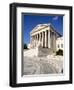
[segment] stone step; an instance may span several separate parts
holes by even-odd
[[[39,49],[38,47],[38,56],[44,56],[51,55],[53,53],[52,49],[48,48],[44,48],[40,47]]]
[[[45,56],[50,55],[53,53],[52,49],[48,48],[37,47],[37,48],[26,50],[24,50],[24,56],[29,56],[30,57],[37,56],[41,57]]]

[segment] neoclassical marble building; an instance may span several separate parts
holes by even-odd
[[[46,24],[38,24],[30,33],[31,38],[30,43],[31,48],[34,48],[40,46],[44,48],[49,48],[53,50],[54,52],[56,49],[56,40],[58,37],[62,37],[61,36],[50,23]]]
[[[56,44],[56,49],[58,52],[59,49],[64,50],[64,41],[63,37],[59,37],[58,39],[57,37]]]

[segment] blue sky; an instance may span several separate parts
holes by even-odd
[[[35,14],[27,15],[23,14],[22,17],[22,22],[23,26],[22,24],[23,28],[23,43],[27,43],[26,44],[30,43],[30,33],[33,28],[37,26],[35,25],[42,24],[51,23],[55,28],[57,32],[59,32],[62,36],[63,34],[63,16],[49,15],[33,15]]]

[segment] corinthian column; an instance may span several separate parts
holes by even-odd
[[[48,30],[46,30],[46,48],[48,48]]]
[[[45,47],[45,32],[43,30],[43,47]]]
[[[42,48],[43,46],[43,38],[44,36],[42,31],[42,33]]]
[[[50,34],[50,30],[48,30],[48,48],[52,47],[50,46],[51,44]]]
[[[45,47],[47,47],[47,32],[45,30]]]

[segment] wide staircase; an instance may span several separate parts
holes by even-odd
[[[36,56],[41,57],[45,57],[45,56],[53,54],[53,53],[52,49],[48,48],[37,47],[37,48],[30,49],[28,50],[24,50],[24,56],[28,56],[31,57]]]
[[[50,55],[53,53],[53,50],[49,48],[45,48],[39,47],[38,50],[38,56],[40,57]]]

